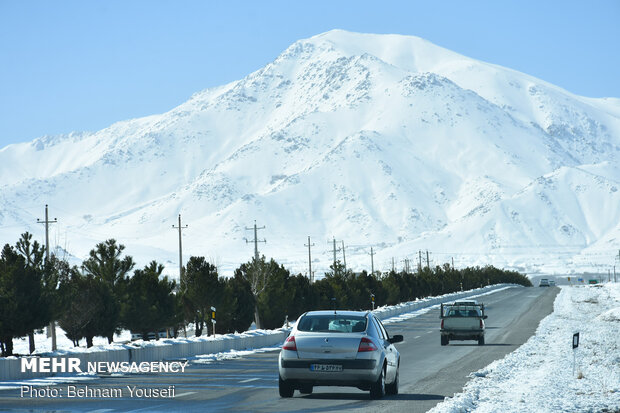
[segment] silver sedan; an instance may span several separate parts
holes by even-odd
[[[402,335],[389,336],[381,321],[372,312],[330,310],[308,312],[300,316],[295,326],[286,340],[279,355],[279,393],[281,397],[292,397],[296,389],[303,394],[311,394],[314,386],[350,386],[369,391],[371,398],[379,399],[386,394],[398,394],[400,354],[393,344],[404,340]]]

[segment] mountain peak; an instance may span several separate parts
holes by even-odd
[[[47,204],[66,213],[57,215],[64,228],[55,236],[78,257],[84,257],[96,243],[113,237],[127,246],[127,252],[145,264],[153,259],[164,262],[172,276],[178,267],[175,243],[170,241],[170,227],[180,212],[190,225],[184,242],[185,254],[209,256],[227,272],[252,256],[244,241],[246,227],[256,219],[269,242],[261,252],[303,274],[306,254],[302,244],[308,238],[327,240],[335,236],[347,245],[347,261],[354,270],[367,268],[367,248],[378,245],[377,269],[393,257],[404,259],[419,249],[431,249],[437,265],[456,255],[458,265],[487,264],[540,271],[585,266],[583,257],[599,248],[607,248],[618,232],[619,173],[620,131],[616,100],[586,100],[519,72],[464,57],[417,37],[388,34],[366,34],[334,30],[295,42],[272,63],[238,81],[196,93],[188,101],[166,113],[117,123],[98,132],[37,140],[34,144],[15,145],[0,151],[0,236],[9,243],[26,230],[35,232],[38,209],[30,206]],[[545,253],[545,265],[532,264],[531,255],[550,243],[571,245],[571,255]],[[317,253],[313,267],[322,272],[332,263],[328,254]],[[586,167],[590,174],[564,172]]]
[[[288,48],[285,54],[290,54],[293,50],[298,53],[302,51],[309,52],[310,50],[323,52],[334,51],[347,57],[354,56],[360,56],[366,54],[371,55],[389,64],[407,71],[422,72],[433,71],[433,68],[448,61],[459,60],[472,60],[465,57],[435,45],[419,37],[394,34],[371,34],[352,32],[339,29],[334,29],[296,42]]]

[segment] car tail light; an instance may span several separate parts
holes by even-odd
[[[360,343],[358,348],[358,352],[363,352],[374,351],[378,350],[378,349],[374,343],[369,339],[365,337],[363,337]]]
[[[481,329],[484,328],[484,324],[482,319],[478,320],[480,321],[480,327]]]
[[[440,328],[443,329],[444,327],[444,321],[442,318],[441,323],[441,324]]]
[[[295,337],[293,336],[289,336],[285,341],[284,345],[283,345],[282,349],[285,350],[297,351]]]

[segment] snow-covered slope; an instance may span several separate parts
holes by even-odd
[[[332,261],[331,240],[345,241],[347,265],[358,270],[370,268],[370,246],[376,247],[375,269],[389,270],[393,256],[398,267],[405,258],[415,261],[419,250],[430,250],[434,265],[455,259],[455,265],[491,264],[533,271],[560,271],[605,270],[614,259],[620,238],[619,209],[620,100],[583,98],[525,74],[458,55],[417,37],[363,34],[334,30],[293,44],[269,65],[238,81],[194,94],[187,102],[163,114],[116,123],[101,131],[40,138],[30,143],[9,146],[0,150],[0,240],[13,244],[24,230],[43,234],[35,218],[42,218],[44,203],[60,223],[52,225],[54,242],[81,260],[96,243],[115,236],[142,265],[153,258],[166,263],[170,274],[178,273],[178,238],[172,228],[180,214],[189,227],[184,233],[184,255],[206,255],[226,272],[251,258],[254,249],[243,238],[253,239],[253,233],[244,229],[254,224],[267,227],[259,232],[261,252],[298,272],[307,272],[307,235],[314,242],[313,259],[319,278]]]

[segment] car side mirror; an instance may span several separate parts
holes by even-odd
[[[489,316],[485,315],[484,314],[483,319],[487,319],[488,317]]]
[[[404,339],[402,335],[395,335],[389,338],[389,342],[393,344],[394,343],[402,342]]]

